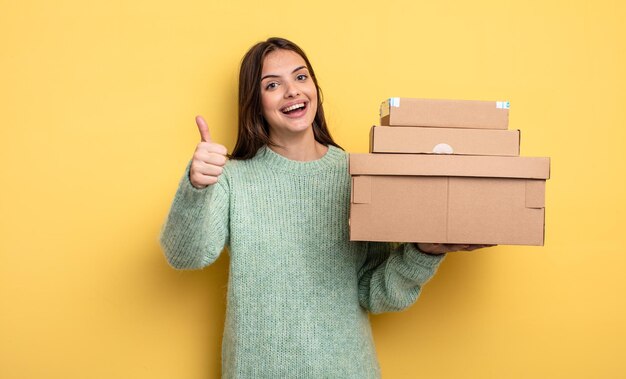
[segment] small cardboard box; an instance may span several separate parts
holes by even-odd
[[[380,114],[381,126],[419,126],[488,129],[508,129],[509,102],[505,101],[446,100],[432,99],[391,98],[381,103]]]
[[[350,154],[350,173],[352,177],[352,186],[350,216],[350,239],[362,241],[415,242],[477,244],[544,245],[545,182],[549,177],[550,158],[487,156],[380,154]]]
[[[449,128],[415,127],[399,127],[373,126],[370,132],[370,153],[409,153],[479,155],[519,156],[520,130],[455,129]]]

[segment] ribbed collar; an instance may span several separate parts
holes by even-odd
[[[272,169],[275,169],[301,175],[305,175],[319,171],[329,167],[335,166],[341,159],[345,159],[345,152],[337,147],[328,144],[328,149],[324,156],[319,159],[311,161],[297,161],[289,159],[275,152],[265,145],[259,149],[254,159],[264,162],[269,165]]]

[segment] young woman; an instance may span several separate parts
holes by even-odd
[[[367,313],[403,310],[416,300],[424,283],[434,274],[445,252],[482,247],[477,245],[404,244],[395,249],[388,243],[350,242],[348,232],[350,184],[346,153],[333,141],[327,128],[315,74],[304,52],[292,42],[278,37],[253,45],[242,61],[239,82],[239,130],[236,145],[228,160],[226,147],[212,141],[205,120],[196,118],[201,140],[181,181],[161,236],[161,243],[170,264],[177,269],[199,269],[214,262],[224,247],[229,246],[230,260],[226,321],[223,338],[222,369],[224,378],[379,378],[380,374]]]

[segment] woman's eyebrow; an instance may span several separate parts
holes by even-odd
[[[302,69],[306,69],[308,67],[304,66],[301,66],[297,68],[292,71],[292,73],[294,73]]]
[[[261,80],[262,81],[267,78],[277,78],[281,76],[273,74],[269,74],[262,77]],[[291,72],[294,73],[302,69],[307,69],[307,66],[300,66],[296,68]]]

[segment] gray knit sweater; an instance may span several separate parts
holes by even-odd
[[[217,184],[198,191],[190,184],[187,173],[183,176],[161,235],[161,244],[169,263],[176,269],[198,269],[213,263],[225,246],[229,247],[230,259],[226,317],[222,348],[222,372],[224,378],[380,378],[380,372],[367,313],[403,310],[418,298],[422,286],[435,272],[443,257],[421,253],[413,244],[404,244],[395,249],[388,243],[350,242],[348,232],[350,180],[346,153],[332,145],[320,160],[305,162],[292,161],[263,146],[251,160],[229,160]]]

